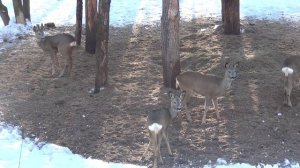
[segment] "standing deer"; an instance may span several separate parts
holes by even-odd
[[[71,72],[73,62],[72,55],[72,51],[74,47],[75,45],[76,47],[75,39],[72,35],[65,33],[57,34],[53,36],[45,36],[44,33],[44,27],[42,23],[41,26],[37,25],[33,27],[33,31],[34,31],[38,46],[43,50],[45,54],[50,56],[52,63],[52,73],[53,77],[59,70],[59,66],[60,67],[57,55],[58,52],[62,55],[65,62],[64,69],[60,72],[59,77],[61,77],[65,75],[66,69],[67,71],[67,75],[69,76]]]
[[[192,120],[188,110],[187,109],[187,104],[190,98],[193,94],[197,94],[201,95],[205,97],[204,109],[204,114],[202,119],[202,123],[203,125],[206,121],[206,117],[208,109],[207,102],[212,99],[212,102],[217,114],[217,118],[219,119],[218,102],[217,98],[223,96],[227,90],[229,90],[231,86],[232,81],[237,77],[236,72],[236,68],[239,64],[237,63],[233,65],[229,65],[227,62],[225,65],[225,74],[223,78],[213,75],[203,74],[199,72],[194,72],[190,71],[184,72],[180,74],[176,77],[176,84],[178,88],[179,86],[181,91],[186,91],[186,95],[183,100],[183,103],[185,107],[188,121],[191,122]]]
[[[299,79],[300,61],[300,57],[298,56],[292,56],[285,59],[283,64],[282,71],[284,74],[285,75],[284,80],[284,104],[290,107],[292,107],[292,104],[290,98],[291,93],[294,83],[294,82],[298,77]]]
[[[145,156],[152,142],[153,146],[154,159],[153,168],[157,168],[157,160],[159,156],[159,158],[161,163],[164,163],[163,162],[160,150],[160,144],[163,137],[167,145],[168,151],[169,154],[172,155],[171,149],[169,143],[168,137],[167,130],[173,118],[175,118],[182,108],[182,101],[185,94],[185,92],[181,92],[180,94],[176,93],[169,92],[170,104],[169,109],[164,108],[164,109],[152,111],[148,114],[147,121],[147,127],[149,131],[150,139],[149,143],[143,156]]]

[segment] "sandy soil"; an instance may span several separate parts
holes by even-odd
[[[160,49],[160,26],[130,26],[123,28],[110,27],[109,62],[109,86],[95,96],[89,96],[88,91],[93,87],[95,74],[95,56],[85,53],[83,46],[74,51],[74,68],[70,78],[51,78],[50,58],[44,56],[41,49],[36,44],[33,35],[19,41],[15,47],[7,50],[1,55],[0,62],[0,109],[1,113],[0,121],[4,121],[21,127],[26,136],[69,147],[73,152],[89,157],[115,162],[123,162],[150,166],[152,162],[152,155],[150,151],[144,160],[140,160],[148,142],[148,135],[145,127],[147,112],[151,110],[167,106],[166,89],[162,87],[162,71]],[[223,76],[225,61],[240,62],[238,69],[238,78],[233,83],[231,94],[219,100],[219,107],[221,118],[218,122],[214,110],[209,110],[207,118],[207,124],[201,126],[204,99],[200,97],[193,98],[189,107],[194,122],[188,123],[184,112],[175,119],[169,130],[170,134],[170,144],[175,156],[168,156],[165,143],[162,146],[162,153],[165,163],[160,167],[198,167],[220,158],[235,162],[244,162],[252,164],[265,163],[271,164],[281,162],[286,158],[292,161],[300,161],[300,107],[299,100],[300,90],[297,86],[292,93],[293,108],[289,108],[282,105],[283,97],[283,87],[281,69],[282,62],[287,56],[300,54],[300,28],[289,22],[261,21],[251,20],[243,21],[244,34],[237,36],[222,35],[219,30],[213,27],[220,22],[210,19],[200,19],[185,23],[181,23],[180,36],[181,41],[180,48],[182,71],[191,70]],[[50,32],[74,31],[74,27],[61,27]]]

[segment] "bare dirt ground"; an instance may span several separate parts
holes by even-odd
[[[150,166],[152,162],[152,155],[150,151],[144,160],[140,160],[148,142],[148,134],[145,126],[147,111],[167,106],[166,89],[162,87],[162,67],[160,51],[160,27],[138,26],[130,26],[122,28],[110,27],[109,62],[109,86],[98,94],[92,97],[87,92],[93,87],[95,74],[95,56],[85,53],[83,46],[74,51],[74,65],[73,72],[70,78],[51,78],[50,58],[44,56],[41,49],[36,45],[33,35],[19,41],[15,47],[9,49],[1,55],[0,62],[0,109],[1,113],[0,120],[21,127],[26,136],[69,147],[73,152],[86,156],[107,161],[131,163]],[[232,90],[229,95],[219,100],[219,107],[221,118],[218,122],[214,109],[210,110],[207,117],[207,124],[201,125],[204,99],[200,97],[192,99],[189,108],[194,122],[188,123],[184,112],[175,119],[170,129],[170,144],[175,156],[168,156],[165,143],[162,147],[162,153],[165,163],[160,167],[200,167],[220,157],[233,162],[244,162],[256,165],[260,163],[273,164],[279,162],[283,162],[286,157],[291,161],[300,161],[300,89],[296,86],[291,97],[294,108],[289,108],[282,105],[283,97],[283,89],[281,67],[284,58],[291,55],[300,55],[300,29],[290,22],[262,21],[249,20],[242,22],[245,32],[239,36],[230,36],[221,34],[214,26],[220,23],[210,19],[199,19],[188,23],[182,22],[180,30],[180,50],[182,71],[191,70],[223,75],[225,61],[240,62],[238,69],[238,78],[233,83]],[[51,32],[73,31],[75,27],[61,27]]]

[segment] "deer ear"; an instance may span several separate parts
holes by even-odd
[[[33,26],[33,31],[36,32],[36,26]]]
[[[235,68],[239,65],[239,61],[234,64],[234,68]]]
[[[186,93],[186,91],[182,91],[180,95],[182,97],[184,97]]]
[[[44,30],[44,26],[42,22],[41,25],[41,30]]]
[[[225,66],[226,69],[229,68],[229,63],[227,62],[226,61]]]
[[[174,98],[174,93],[171,92],[173,91],[169,91],[168,94],[170,98]]]

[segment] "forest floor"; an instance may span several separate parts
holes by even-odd
[[[99,159],[106,161],[131,163],[150,166],[152,162],[152,155],[150,151],[144,160],[141,159],[149,140],[146,125],[147,111],[168,106],[166,91],[162,84],[162,61],[160,51],[160,26],[142,26],[133,25],[121,28],[110,27],[109,56],[109,85],[97,95],[90,96],[88,92],[94,86],[95,70],[95,60],[94,56],[85,52],[83,47],[77,48],[74,52],[74,65],[71,77],[55,78],[51,77],[51,69],[50,58],[44,56],[42,51],[35,42],[34,36],[28,36],[21,40],[13,47],[8,49],[1,54],[0,61],[0,120],[21,127],[26,136],[68,147],[75,153],[88,157]],[[162,143],[162,155],[165,163],[160,167],[200,167],[219,158],[234,162],[240,162],[253,164],[264,163],[272,164],[288,159],[292,161],[300,161],[300,87],[295,87],[291,97],[293,108],[283,106],[283,86],[281,68],[283,60],[290,55],[300,55],[300,31],[299,26],[287,21],[247,20],[242,21],[243,34],[237,36],[223,35],[219,29],[214,26],[221,23],[213,19],[203,18],[188,22],[181,22],[180,27],[180,51],[182,71],[191,70],[214,74],[222,76],[224,72],[224,65],[226,61],[234,62],[239,61],[238,72],[238,78],[233,82],[231,94],[219,99],[219,107],[221,118],[217,121],[215,110],[209,110],[206,124],[201,124],[203,109],[204,99],[199,96],[192,99],[188,108],[191,112],[193,122],[188,123],[184,111],[175,119],[169,130],[170,144],[175,156],[168,156],[165,143]],[[74,27],[61,27],[50,31],[50,34],[65,31],[74,31]]]

